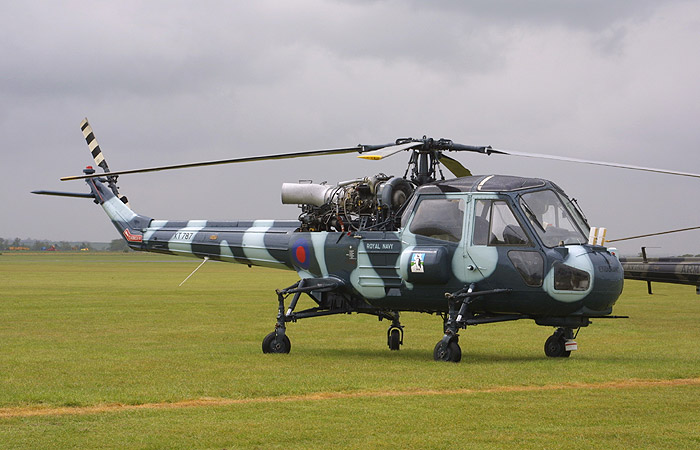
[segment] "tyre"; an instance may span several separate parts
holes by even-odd
[[[461,349],[456,341],[452,341],[447,344],[440,340],[436,345],[434,349],[434,358],[436,361],[457,362],[461,361]]]
[[[395,351],[399,350],[401,342],[400,341],[400,330],[395,328],[391,329],[388,340],[388,345],[390,349],[390,350]]]
[[[277,339],[276,332],[271,332],[263,339],[262,346],[263,353],[289,353],[291,348],[291,343],[288,337],[285,334],[281,340]]]
[[[565,345],[566,341],[562,335],[555,334],[549,337],[546,341],[544,347],[545,354],[549,357],[569,357],[571,352],[566,350]]]

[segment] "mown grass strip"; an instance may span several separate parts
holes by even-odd
[[[428,389],[344,392],[321,392],[299,395],[237,399],[217,398],[204,398],[174,402],[150,403],[132,405],[120,404],[110,404],[76,407],[40,407],[0,408],[0,418],[19,417],[97,414],[148,409],[161,409],[194,408],[261,403],[282,403],[364,398],[391,397],[404,397],[450,395],[462,395],[521,392],[529,392],[582,389],[627,389],[657,387],[689,386],[700,385],[700,378],[696,378],[661,380],[644,380],[636,379],[620,380],[598,383],[565,383],[561,384],[512,386],[499,386],[481,389],[465,389],[443,390]]]

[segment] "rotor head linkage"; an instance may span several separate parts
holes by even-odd
[[[410,178],[412,182],[419,186],[437,180],[436,170],[438,170],[441,163],[456,176],[460,177],[465,176],[471,176],[471,172],[457,161],[442,154],[446,151],[470,151],[489,155],[494,150],[489,146],[473,146],[461,144],[457,144],[448,139],[440,138],[438,140],[424,136],[420,139],[408,138],[400,138],[396,140],[396,146],[406,146],[411,143],[421,144],[409,148],[412,152],[408,165],[411,173]],[[441,169],[440,171],[441,179],[444,179]]]

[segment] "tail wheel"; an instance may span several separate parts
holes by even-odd
[[[275,332],[271,332],[263,339],[262,346],[263,353],[289,353],[291,349],[291,343],[288,337],[285,334],[280,340],[277,336]]]
[[[459,362],[461,359],[461,349],[457,342],[452,341],[447,344],[441,340],[436,345],[434,349],[434,360],[436,361]]]

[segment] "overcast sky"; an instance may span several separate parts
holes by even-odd
[[[0,14],[0,237],[105,241],[119,237],[101,209],[87,200],[30,195],[34,189],[88,191],[83,182],[59,182],[58,177],[80,173],[92,161],[78,125],[87,115],[112,170],[282,152],[389,142],[399,137],[441,136],[466,144],[700,172],[700,3],[688,1],[402,1],[295,1],[1,2]],[[299,210],[279,203],[281,182],[308,179],[333,182],[379,173],[403,175],[405,155],[374,163],[348,155],[124,176],[119,183],[136,212],[159,219],[214,219],[295,218]],[[581,204],[592,225],[606,226],[611,238],[700,225],[699,179],[511,157],[462,154],[455,156],[476,174],[496,173],[547,178],[556,182]],[[636,253],[641,245],[660,246],[650,254],[700,253],[700,230],[617,246],[625,253]]]

